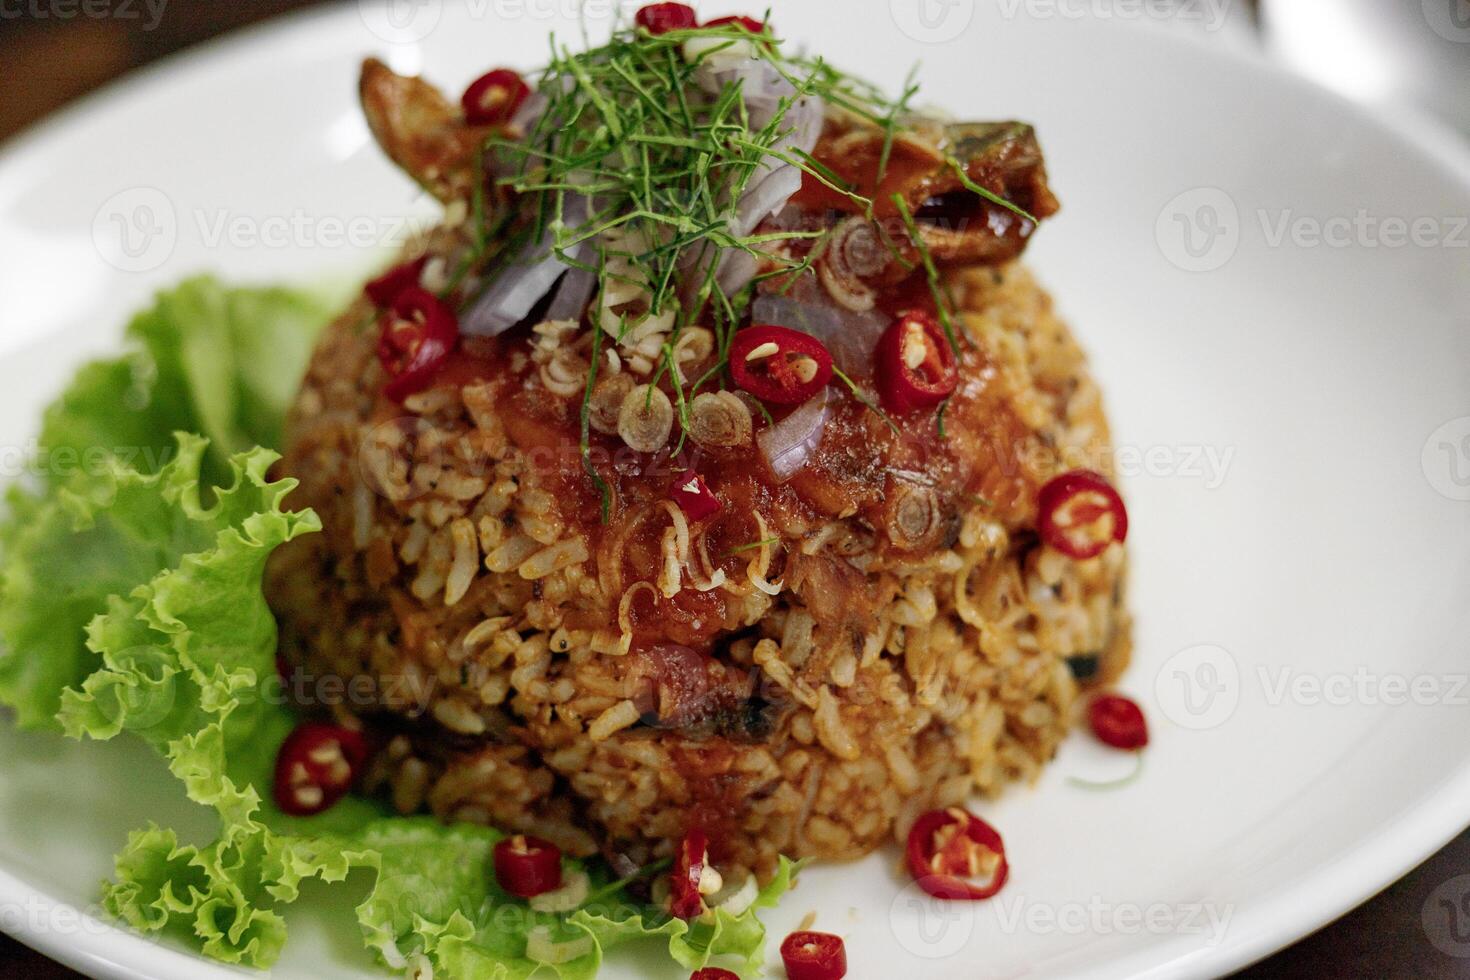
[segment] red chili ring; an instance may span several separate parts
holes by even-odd
[[[833,376],[832,356],[826,347],[814,337],[793,329],[772,325],[754,325],[736,333],[730,347],[729,362],[731,374],[737,386],[765,402],[778,405],[796,405],[805,402],[824,388]]]
[[[883,408],[895,413],[935,408],[957,388],[959,376],[957,360],[950,342],[934,317],[924,311],[906,311],[881,336],[875,351],[875,366]]]
[[[675,30],[692,29],[697,26],[697,16],[695,10],[686,4],[673,2],[648,4],[639,10],[635,16],[635,24],[653,35],[659,35]]]
[[[690,980],[741,980],[738,974],[726,969],[715,967],[704,967],[691,974]]]
[[[323,722],[303,722],[290,733],[278,750],[273,781],[273,796],[278,807],[290,816],[312,816],[331,808],[349,791],[369,755],[368,743],[360,732]]]
[[[916,820],[907,837],[906,857],[909,870],[922,890],[938,898],[952,900],[982,900],[994,896],[1006,883],[1009,870],[1003,840],[997,831],[983,820],[959,807],[927,812]],[[964,879],[977,873],[982,850],[991,852],[999,859],[988,885],[977,886]],[[945,828],[954,825],[956,829],[940,837]]]
[[[530,93],[530,88],[518,73],[508,68],[497,68],[475,79],[466,89],[461,98],[461,103],[467,123],[471,125],[500,125],[510,120]]]
[[[493,849],[494,870],[497,883],[505,892],[520,898],[527,899],[558,889],[562,883],[562,854],[556,846],[542,839],[526,835],[514,835],[498,842]]]
[[[400,403],[411,395],[428,388],[458,342],[458,319],[437,297],[420,287],[414,286],[401,291],[384,317],[378,348],[379,359],[390,379],[384,388],[385,397]]]
[[[708,837],[702,830],[694,829],[686,833],[678,848],[670,881],[670,914],[678,918],[688,920],[696,918],[704,911],[705,903],[698,887],[708,858]]]
[[[841,980],[847,973],[845,945],[841,938],[832,934],[808,931],[797,931],[787,936],[779,947],[788,980]]]
[[[394,266],[365,285],[364,292],[371,301],[379,308],[389,307],[405,290],[419,285],[420,279],[428,258],[426,254],[415,260]]]
[[[1147,746],[1149,739],[1147,724],[1142,710],[1132,699],[1116,694],[1100,694],[1091,701],[1088,711],[1089,723],[1096,737],[1106,745],[1123,750],[1137,750]]]
[[[670,492],[672,498],[690,521],[700,521],[720,511],[722,507],[721,502],[698,473],[691,468],[676,478]]]
[[[728,26],[735,26],[757,35],[767,33],[768,25],[752,17],[741,15],[733,15],[716,18],[707,22],[702,26],[709,28]]]
[[[1088,470],[1072,470],[1055,477],[1043,486],[1038,498],[1038,529],[1044,542],[1071,558],[1083,560],[1099,555],[1114,541],[1121,543],[1127,539],[1128,523],[1127,509],[1118,493],[1102,475]],[[1110,517],[1110,524],[1100,523]]]

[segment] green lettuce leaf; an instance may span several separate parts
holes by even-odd
[[[46,451],[82,470],[81,478],[94,477],[97,457],[112,455],[145,472],[157,472],[173,448],[173,432],[199,433],[211,440],[206,472],[212,486],[226,480],[225,461],[232,454],[261,446],[280,449],[284,415],[303,375],[313,345],[330,312],[329,300],[311,293],[277,288],[228,288],[209,276],[193,278],[157,296],[153,307],[135,316],[126,330],[130,348],[123,357],[87,365],[61,397],[45,414],[40,442]]]
[[[105,909],[140,932],[170,936],[227,963],[267,969],[286,942],[286,913],[308,879],[340,883],[357,869],[372,877],[371,891],[355,911],[367,946],[391,969],[424,957],[439,977],[504,980],[540,975],[579,980],[595,975],[607,950],[633,940],[662,942],[673,960],[692,971],[714,960],[748,975],[759,972],[766,937],[756,914],[791,886],[794,866],[785,864],[754,906],[737,916],[719,910],[689,924],[630,900],[623,885],[592,867],[593,899],[572,915],[539,914],[495,887],[491,854],[500,834],[490,829],[393,816],[371,801],[351,797],[318,818],[287,818],[269,798],[276,751],[296,722],[275,681],[276,624],[261,593],[266,560],[278,546],[321,528],[315,515],[285,509],[292,482],[269,479],[276,453],[253,445],[276,438],[313,330],[309,302],[278,291],[227,290],[210,280],[195,280],[164,296],[129,329],[139,347],[121,360],[91,365],[46,416],[43,447],[106,448],[91,467],[36,489],[11,491],[9,516],[0,526],[0,698],[26,726],[59,726],[68,736],[103,740],[129,733],[157,748],[192,800],[217,815],[218,835],[207,845],[185,842],[172,829],[152,826],[131,834],[102,893]],[[538,963],[526,954],[532,929],[577,945],[578,956],[557,964]],[[166,426],[213,435],[170,434]],[[116,451],[152,447],[153,456]]]

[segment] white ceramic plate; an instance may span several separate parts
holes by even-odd
[[[814,909],[820,927],[845,935],[854,977],[1213,975],[1266,954],[1359,902],[1452,837],[1470,816],[1470,713],[1463,685],[1470,581],[1470,258],[1463,216],[1470,212],[1470,156],[1451,138],[1364,112],[1250,59],[1156,25],[1060,16],[1067,5],[954,2],[915,20],[906,3],[846,2],[838,26],[826,5],[776,3],[777,28],[892,86],[918,60],[927,99],[971,118],[1018,117],[1038,124],[1065,211],[1043,230],[1030,257],[1094,356],[1115,421],[1132,513],[1138,655],[1124,685],[1147,706],[1155,734],[1144,776],[1123,792],[1083,792],[1066,776],[1115,777],[1125,763],[1076,738],[1039,782],[983,809],[1006,834],[1014,877],[998,901],[935,912],[915,903],[889,851],[852,866],[813,868],[771,921],[777,937]],[[350,6],[283,22],[175,60],[91,99],[9,147],[0,164],[0,446],[24,447],[41,408],[83,356],[115,346],[123,317],[155,288],[205,268],[236,278],[309,280],[352,275],[380,256],[397,223],[434,213],[373,149],[353,101],[356,61],[378,51],[401,70],[423,71],[455,90],[486,65],[537,61],[549,28],[571,29],[555,3],[447,5],[432,1],[388,8]],[[158,762],[134,744],[77,745],[0,729],[0,927],[96,975],[205,978],[234,972],[77,918],[128,832],[149,820],[200,825]],[[347,891],[317,888],[298,912],[278,977],[374,975],[353,931]],[[1455,944],[1429,909],[1426,941]],[[641,964],[619,957],[609,976],[641,976]]]

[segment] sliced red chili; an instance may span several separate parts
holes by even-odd
[[[635,16],[635,24],[654,35],[660,35],[674,30],[691,29],[697,26],[697,16],[694,8],[682,3],[666,2],[646,5],[639,10]]]
[[[556,846],[542,839],[526,835],[514,835],[496,843],[493,852],[493,862],[497,884],[507,893],[520,898],[530,898],[558,889],[562,883],[562,854]]]
[[[738,974],[726,969],[715,967],[705,967],[691,974],[690,980],[741,980]]]
[[[710,28],[726,26],[733,26],[741,28],[753,34],[761,34],[767,31],[768,25],[752,17],[741,15],[734,15],[716,18],[709,21],[703,26]]]
[[[772,325],[753,325],[737,333],[731,344],[729,356],[730,371],[736,384],[762,401],[778,405],[795,405],[803,403],[823,389],[833,377],[832,356],[826,347],[814,337],[793,329]]]
[[[1109,482],[1100,474],[1087,470],[1072,470],[1055,477],[1042,487],[1038,500],[1038,529],[1044,542],[1068,556],[1081,561],[1099,555],[1113,542],[1125,542],[1128,529],[1128,516],[1122,499]]]
[[[323,812],[334,805],[349,791],[369,754],[367,742],[361,733],[343,727],[322,722],[304,722],[296,727],[281,745],[276,760],[273,784],[273,795],[278,807],[290,816],[310,816]]]
[[[424,255],[415,260],[394,266],[365,285],[364,292],[375,305],[381,308],[389,307],[405,290],[418,285],[428,257]]]
[[[788,980],[840,980],[846,975],[847,967],[844,941],[836,935],[809,931],[799,931],[788,935],[782,943],[780,949]]]
[[[1145,747],[1149,740],[1147,725],[1142,709],[1133,701],[1125,696],[1114,694],[1102,694],[1094,698],[1089,705],[1089,722],[1096,737],[1105,744],[1118,749],[1135,750]]]
[[[428,388],[458,342],[458,319],[437,297],[420,287],[413,286],[401,291],[384,316],[377,354],[390,379],[384,388],[384,395],[396,402],[401,402],[411,395]]]
[[[954,900],[979,900],[992,897],[1003,887],[1008,877],[1008,865],[1003,842],[998,832],[986,822],[960,807],[927,812],[915,822],[908,835],[906,857],[910,872],[925,892],[938,898]],[[990,873],[989,884],[976,886],[966,879],[979,877]]]
[[[681,474],[674,482],[671,492],[672,498],[690,520],[700,521],[720,511],[722,506],[721,502],[698,473],[691,469]]]
[[[940,325],[932,315],[922,311],[903,312],[880,338],[875,353],[875,366],[883,408],[895,413],[935,408],[957,388],[959,375],[955,353]]]
[[[460,99],[467,123],[471,125],[499,125],[509,121],[530,93],[530,88],[518,73],[508,68],[497,68],[479,77],[468,86]]]
[[[708,837],[703,831],[695,829],[688,832],[681,841],[676,852],[670,882],[670,914],[678,918],[688,920],[696,918],[704,911],[705,904],[699,888],[708,859]]]

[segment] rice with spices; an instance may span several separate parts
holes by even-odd
[[[269,595],[282,621],[284,656],[311,676],[368,677],[371,696],[329,709],[379,736],[366,786],[404,810],[542,835],[575,855],[600,851],[640,862],[665,855],[688,827],[708,827],[724,866],[770,874],[778,857],[857,858],[906,828],[919,813],[1034,778],[1070,727],[1080,692],[1067,658],[1098,656],[1097,681],[1116,676],[1129,657],[1122,546],[1085,561],[1068,560],[1037,540],[1033,491],[1068,457],[1107,460],[1108,427],[1081,352],[1028,271],[1010,264],[949,268],[942,283],[977,351],[962,365],[974,394],[950,409],[952,452],[967,454],[969,494],[926,485],[925,453],[915,462],[890,449],[875,470],[828,433],[817,458],[829,482],[803,474],[780,488],[741,472],[762,468],[750,443],[750,412],[729,392],[708,405],[711,466],[723,466],[726,515],[696,527],[660,498],[678,461],[648,452],[606,465],[616,493],[608,524],[571,484],[585,474],[565,435],[577,398],[560,367],[592,352],[558,347],[567,330],[549,323],[521,343],[475,346],[449,370],[452,380],[394,406],[375,394],[382,383],[364,303],[346,312],[323,339],[293,416],[283,471],[302,480],[291,504],[316,508],[327,530],[284,549],[270,568]],[[860,405],[840,423],[868,442],[887,437]],[[689,376],[710,353],[700,338],[686,345]],[[1007,419],[966,429],[966,414]],[[643,389],[619,381],[624,406]]]

